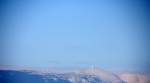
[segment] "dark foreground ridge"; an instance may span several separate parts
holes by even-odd
[[[60,73],[62,74],[54,73],[49,73],[45,74],[41,75],[43,74],[37,74],[29,71],[25,71],[9,70],[0,70],[0,83],[114,83],[106,80],[104,80],[99,77],[95,75],[85,74],[77,73],[79,74],[73,73]],[[117,83],[127,83],[121,80]]]

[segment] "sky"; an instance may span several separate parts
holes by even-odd
[[[92,65],[108,70],[126,70],[145,71],[149,71],[150,67],[149,63],[150,53],[150,47],[149,40],[150,42],[149,33],[150,29],[149,28],[150,17],[149,12],[149,0],[86,0],[5,0],[1,0],[0,7],[1,14],[0,15],[1,20],[0,37],[1,40],[0,45],[1,45],[0,52],[0,65],[14,65],[21,66],[44,67],[52,67],[69,68],[88,67]]]

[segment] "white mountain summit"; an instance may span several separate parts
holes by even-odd
[[[109,83],[109,82],[114,83],[120,83],[121,80],[120,77],[115,74],[104,70],[93,66],[87,69],[82,70],[81,69],[80,74],[85,74],[98,76],[99,78],[108,82]]]

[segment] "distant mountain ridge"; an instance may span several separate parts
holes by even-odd
[[[64,72],[53,72],[51,71],[47,72],[33,70],[17,69],[16,70],[14,69],[5,68],[0,70],[0,83],[150,83],[150,81],[146,79],[146,81],[140,81],[136,79],[136,81],[134,81],[135,77],[134,78],[130,80],[130,79],[128,80],[127,76],[133,77],[132,76],[124,74],[118,75],[115,74],[104,70],[99,68],[93,67],[90,68],[84,69],[76,71]]]
[[[97,68],[90,68],[88,69],[83,70],[76,72],[69,72],[61,73],[49,72],[45,73],[47,72],[42,73],[41,71],[41,73],[38,71],[30,70],[32,71],[28,70],[10,70],[6,69],[0,70],[0,83],[35,83],[33,82],[38,83],[125,83],[125,82],[112,74],[105,72]]]

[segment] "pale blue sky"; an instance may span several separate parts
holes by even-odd
[[[148,59],[149,51],[147,50],[149,47],[148,40],[149,42],[149,37],[147,37],[148,23],[148,17],[146,9],[147,7],[145,2],[139,1],[130,1],[124,0],[120,1],[114,0],[99,0],[81,0],[59,0],[49,1],[45,0],[25,1],[8,1],[9,2],[5,2],[3,8],[5,9],[3,10],[4,15],[2,15],[4,19],[3,22],[5,22],[3,26],[5,27],[3,33],[2,37],[5,43],[4,46],[4,54],[3,59],[0,63],[4,65],[18,65],[29,66],[52,67],[61,67],[66,68],[83,67],[87,67],[93,65],[106,69],[119,70],[144,70],[150,67],[147,64],[149,63]]]

